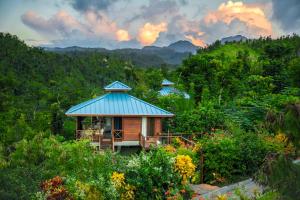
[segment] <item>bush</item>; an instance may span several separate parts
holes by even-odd
[[[211,132],[212,129],[218,128],[222,128],[224,126],[225,120],[224,122],[225,117],[224,113],[219,109],[215,108],[213,104],[211,103],[206,103],[206,105],[201,105],[193,110],[181,112],[176,115],[175,122],[176,131],[178,132],[191,133],[196,133]]]
[[[15,152],[11,154],[9,158],[10,162],[2,167],[0,172],[0,197],[6,199],[41,199],[55,196],[79,199],[161,199],[167,197],[172,197],[189,198],[191,195],[189,186],[181,182],[183,178],[180,173],[175,170],[175,154],[171,154],[162,148],[154,149],[149,152],[142,152],[138,155],[133,155],[129,157],[114,154],[109,151],[96,154],[90,145],[88,141],[61,141],[62,138],[52,136],[48,137],[44,137],[42,133],[30,140],[22,140],[16,146]],[[116,177],[121,177],[122,179],[119,185],[115,184]],[[41,182],[43,187],[40,188]],[[182,153],[187,154],[183,150]]]
[[[274,137],[268,135],[264,135],[256,134],[250,132],[248,133],[237,133],[233,135],[224,135],[224,134],[209,136],[202,139],[199,142],[204,154],[204,178],[205,182],[214,183],[231,182],[242,177],[246,177],[250,176],[259,169],[262,164],[265,157],[269,152],[277,152],[284,151],[284,145]]]
[[[80,181],[88,184],[95,185],[99,188],[104,188],[104,196],[112,196],[109,190],[105,190],[110,183],[109,179],[114,167],[118,167],[121,162],[114,162],[114,159],[119,160],[116,155],[113,155],[108,152],[100,155],[95,154],[88,141],[60,142],[61,138],[52,136],[48,137],[44,137],[42,134],[38,134],[31,141],[23,140],[16,145],[16,151],[9,156],[10,162],[6,167],[1,169],[0,178],[1,182],[0,197],[8,197],[5,199],[30,199],[34,194],[40,190],[39,186],[41,182],[56,176],[66,177],[67,187],[72,187],[72,182]],[[96,182],[99,180],[104,180],[104,182]]]
[[[181,178],[179,174],[175,171],[174,166],[174,160],[173,156],[169,153],[162,149],[154,149],[147,153],[143,152],[139,155],[135,156],[132,156],[127,165],[123,170],[125,169],[125,174],[127,183],[136,187],[136,199],[158,199],[165,196],[166,193],[171,190],[178,190],[183,189],[181,182]]]

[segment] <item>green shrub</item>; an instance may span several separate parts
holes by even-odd
[[[211,130],[217,128],[221,128],[224,126],[224,122],[225,116],[221,109],[220,108],[216,108],[214,104],[210,102],[206,103],[204,104],[206,105],[201,105],[192,110],[182,112],[177,114],[175,120],[176,131],[178,132],[189,133],[196,133],[211,132]]]
[[[256,172],[262,164],[265,157],[269,152],[273,152],[282,151],[281,145],[278,147],[277,142],[272,140],[266,142],[266,136],[262,135],[255,134],[250,132],[251,133],[237,133],[233,135],[226,135],[222,134],[204,138],[199,141],[203,151],[204,155],[204,174],[205,182],[215,183],[216,182],[231,182],[236,179],[249,176]]]
[[[136,195],[135,193],[137,199],[158,199],[164,196],[166,192],[172,188],[178,190],[182,188],[180,175],[174,171],[174,160],[172,156],[168,153],[162,149],[154,149],[147,153],[143,152],[139,155],[135,156],[132,156],[127,165],[123,170],[125,169],[125,173],[126,179],[130,185],[134,185],[136,188]]]

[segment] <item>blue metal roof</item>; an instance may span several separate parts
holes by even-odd
[[[165,78],[162,82],[162,86],[165,86],[174,85],[174,83],[166,79]]]
[[[66,112],[66,115],[73,116],[91,116],[95,115],[100,116],[152,116],[171,117],[175,115],[171,113],[158,107],[137,98],[126,93],[118,92],[112,92],[96,98],[87,101],[72,107]]]
[[[108,91],[127,91],[131,90],[131,88],[125,84],[118,81],[116,81],[104,87],[105,90]]]
[[[183,98],[189,99],[190,97],[190,95],[185,92],[182,92],[177,89],[173,87],[167,86],[163,86],[161,90],[160,89],[159,94],[163,96],[167,96],[173,94],[182,95],[185,97]]]

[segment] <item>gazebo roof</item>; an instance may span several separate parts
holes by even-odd
[[[174,85],[174,83],[166,79],[165,78],[162,82],[162,86],[167,86]]]
[[[74,106],[69,109],[66,113],[66,115],[71,116],[148,116],[167,117],[171,117],[175,115],[165,110],[144,101],[128,94],[124,92],[119,91],[126,91],[132,89],[121,82],[115,82],[105,87],[105,91],[114,91],[116,92],[111,92],[104,95],[84,102]]]
[[[162,88],[159,92],[160,95],[163,96],[167,96],[172,94],[183,95],[185,99],[189,99],[190,97],[190,95],[185,92],[179,90],[174,87],[173,88],[174,83],[166,79],[165,78],[162,82]]]
[[[133,88],[131,88],[125,84],[121,82],[117,81],[114,82],[104,87],[105,90],[108,91],[128,91],[132,89]]]

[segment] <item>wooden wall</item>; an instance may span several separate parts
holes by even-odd
[[[124,117],[123,120],[123,140],[128,141],[135,141],[140,140],[140,136],[142,123],[142,118],[140,117]]]
[[[126,141],[135,141],[140,140],[141,129],[142,125],[142,118],[140,117],[124,117],[123,120],[123,140]],[[154,136],[158,135],[161,133],[162,129],[161,118],[155,118],[154,125],[155,125],[154,130]]]

